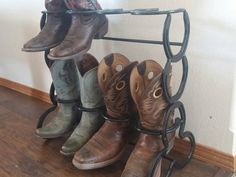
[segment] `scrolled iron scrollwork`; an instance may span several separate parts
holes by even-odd
[[[164,50],[168,60],[170,60],[173,62],[177,62],[181,60],[185,54],[185,53],[187,49],[189,40],[190,32],[190,22],[188,13],[185,10],[183,13],[184,27],[185,31],[184,32],[184,36],[182,44],[180,51],[176,54],[174,55],[172,51],[169,37],[170,33],[170,29],[172,18],[170,12],[168,15],[167,13],[166,19],[164,24],[163,37],[163,42]]]
[[[164,118],[162,133],[162,141],[165,147],[161,152],[157,154],[156,158],[153,160],[149,170],[148,177],[153,177],[155,172],[155,170],[158,164],[162,159],[163,158],[171,162],[166,173],[164,176],[166,177],[170,177],[172,173],[174,168],[180,169],[183,168],[189,163],[193,156],[195,149],[195,139],[192,133],[188,131],[185,131],[186,117],[185,109],[183,103],[179,101],[178,102],[171,104],[165,113]],[[171,115],[171,113],[172,115],[177,108],[180,114],[180,117],[175,118],[175,122],[173,126],[176,131],[179,127],[179,131],[178,135],[181,140],[188,139],[190,144],[190,149],[188,153],[187,152],[187,157],[185,158],[181,161],[179,161],[174,158],[170,156],[168,156],[169,152],[168,151],[169,149],[168,130],[173,129],[172,127],[168,127],[168,124],[170,120]],[[177,127],[174,125],[178,125]]]
[[[169,103],[173,103],[177,101],[181,98],[185,88],[187,82],[188,74],[188,61],[186,56],[183,56],[182,61],[182,70],[183,68],[181,82],[179,86],[178,90],[176,94],[172,96],[168,88],[168,82],[169,75],[172,69],[172,64],[171,60],[168,60],[163,71],[162,80],[163,87],[164,89],[164,93]]]

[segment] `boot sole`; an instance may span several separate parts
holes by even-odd
[[[71,130],[70,130],[66,132],[61,134],[53,135],[40,135],[35,132],[36,133],[34,133],[36,137],[44,139],[51,139],[60,138],[67,137],[71,132]]]
[[[119,160],[123,154],[125,150],[124,148],[118,155],[111,159],[107,160],[103,162],[96,163],[90,164],[82,164],[78,162],[77,162],[74,158],[72,162],[75,167],[81,170],[90,170],[97,169],[109,166],[110,165],[111,165]]]
[[[35,133],[35,136],[39,138],[46,139],[50,139],[61,138],[66,136],[66,134],[59,135],[55,135],[47,136],[39,135]]]
[[[60,149],[60,153],[65,156],[75,156],[73,155],[77,152],[73,152],[67,153],[61,150]]]
[[[108,22],[105,23],[99,28],[97,33],[95,33],[90,43],[87,48],[86,48],[78,53],[73,55],[61,57],[55,57],[50,55],[50,53],[48,54],[48,58],[52,60],[65,60],[76,59],[81,57],[85,54],[86,54],[89,49],[91,48],[93,38],[94,39],[100,39],[105,36],[105,35],[108,31]]]
[[[22,51],[27,52],[40,52],[44,51],[49,50],[59,45],[61,43],[58,43],[51,45],[47,47],[37,48],[22,48]]]

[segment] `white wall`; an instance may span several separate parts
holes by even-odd
[[[236,39],[236,2],[232,0],[223,1],[219,0],[198,1],[188,0],[167,0],[163,1],[159,0],[100,0],[101,3],[104,8],[122,8],[129,9],[138,8],[159,7],[164,9],[184,7],[188,10],[191,20],[191,38],[187,54],[190,67],[188,84],[182,100],[186,104],[186,108],[188,117],[187,124],[187,129],[193,131],[196,137],[196,142],[230,154],[236,153],[233,147],[235,137],[233,132],[235,131],[236,115],[234,112],[236,103],[236,88],[236,64],[235,55],[236,47],[235,43]],[[40,12],[43,8],[44,3],[43,0],[39,1],[17,0],[6,1],[0,0],[1,4],[0,9],[0,35],[1,43],[0,51],[1,55],[0,66],[0,76],[47,92],[51,81],[50,75],[40,53],[24,53],[20,51],[22,44],[35,35],[39,30],[39,24]],[[123,37],[153,39],[161,39],[163,21],[164,17],[138,17],[123,15],[125,16],[110,16],[110,29],[108,35],[112,36]],[[154,59],[158,61],[163,65],[165,62],[164,52],[162,46],[122,43],[118,42],[100,41],[95,41],[90,52],[100,60],[106,55],[112,52],[120,52],[124,54],[132,60],[137,60]],[[174,19],[171,40],[181,40],[182,28],[182,18],[178,16]],[[178,69],[174,69],[175,76],[174,83],[176,85],[181,74]],[[181,69],[181,65],[177,65],[177,68]]]

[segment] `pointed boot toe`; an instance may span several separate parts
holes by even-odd
[[[40,33],[35,37],[26,43],[23,47],[22,51],[31,52],[35,52],[44,51],[52,48],[55,47],[61,43],[65,37],[68,31],[71,24],[71,16],[67,14],[66,13],[67,8],[63,0],[46,0],[45,2],[45,6],[47,10],[48,11],[52,11],[57,12],[59,13],[48,13],[46,22]]]
[[[48,54],[48,58],[52,60],[69,60],[73,58],[73,56],[71,56],[71,53],[73,53],[73,49],[71,48],[64,48],[64,47],[60,45],[58,46],[49,52],[51,53]],[[77,58],[79,57],[74,57]]]
[[[29,52],[38,52],[43,51],[48,49],[48,45],[43,43],[45,43],[45,41],[41,41],[39,37],[36,37],[32,39],[26,43],[24,45],[22,49],[22,51]]]
[[[92,152],[88,150],[82,148],[81,150],[76,153],[74,157],[72,162],[74,166],[78,169],[86,170],[93,169],[93,165],[96,158],[96,156],[92,155]]]
[[[48,139],[57,138],[61,136],[60,132],[57,132],[51,129],[43,128],[39,128],[41,129],[36,129],[35,134],[37,136],[44,139]]]
[[[77,149],[78,145],[76,141],[67,141],[62,147],[60,151],[60,153],[66,156],[71,156],[75,154],[78,149],[78,147]]]

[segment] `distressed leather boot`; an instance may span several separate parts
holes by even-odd
[[[41,32],[35,37],[29,41],[24,45],[22,50],[27,52],[31,52],[46,51],[44,50],[50,49],[60,44],[63,40],[66,35],[71,23],[71,16],[65,13],[67,9],[67,8],[63,0],[46,0],[45,2],[45,6],[48,12],[47,19],[46,23]]]
[[[108,21],[105,15],[101,14],[80,14],[72,13],[72,23],[70,28],[63,42],[58,46],[51,51],[48,57],[53,60],[59,59],[61,60],[65,60],[78,57],[79,55],[83,55],[84,54],[90,49],[92,41],[95,38],[101,38],[107,33],[108,29]],[[80,0],[65,0],[66,6],[67,4],[68,9],[73,10],[78,10],[81,8],[80,5]]]
[[[125,57],[119,54],[112,54],[104,58],[99,66],[98,71],[98,79],[101,90],[104,97],[104,101],[106,106],[107,112],[104,117],[106,121],[96,134],[90,139],[88,143],[79,150],[75,155],[73,160],[73,164],[79,169],[95,169],[107,166],[115,162],[119,159],[125,148],[125,146],[129,140],[131,116],[134,104],[131,98],[129,82],[131,71],[137,63],[136,62],[132,63]]]
[[[81,119],[79,124],[74,131],[67,141],[66,141],[61,150],[61,153],[65,155],[73,155],[77,151],[93,136],[96,131],[100,128],[104,121],[103,117],[101,115],[102,111],[101,108],[104,107],[104,103],[103,99],[98,83],[97,74],[98,66],[98,62],[92,55],[86,54],[83,60],[77,62],[77,66],[79,71],[80,91],[81,101],[83,110]]]
[[[138,121],[140,126],[143,130],[154,131],[162,130],[163,118],[165,111],[168,107],[168,103],[165,98],[163,89],[161,85],[161,78],[163,69],[159,64],[152,60],[148,60],[143,62],[133,69],[130,81],[130,85],[132,97],[137,107],[139,114],[139,119]],[[164,147],[161,137],[147,134],[141,133],[137,143],[126,165],[125,169],[122,174],[122,177],[148,177],[148,172],[150,168],[152,162],[157,155]],[[161,160],[156,168],[154,177],[160,177],[161,171]],[[170,149],[172,148],[175,134],[172,134],[168,136],[171,142]]]
[[[53,81],[57,95],[57,98],[59,102],[59,109],[57,114],[54,118],[53,120],[43,127],[36,130],[36,135],[46,139],[55,138],[63,136],[72,129],[80,117],[78,117],[78,112],[74,111],[72,107],[76,104],[71,100],[74,100],[79,99],[80,95],[79,77],[78,76],[76,65],[74,61],[75,60],[70,60],[66,61],[54,61],[50,67],[50,69]]]

